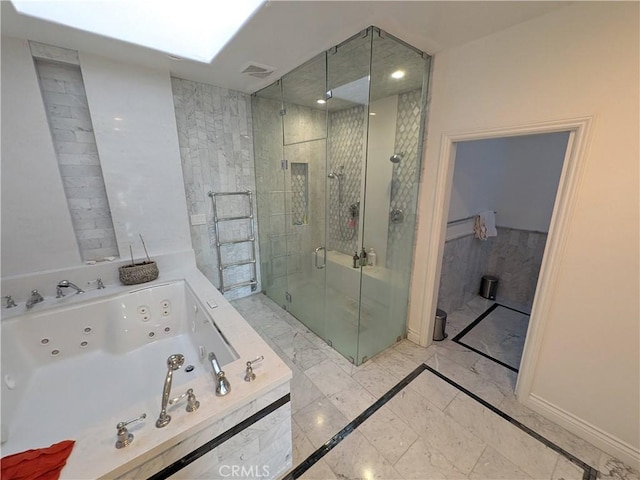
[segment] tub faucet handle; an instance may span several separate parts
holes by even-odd
[[[105,289],[104,283],[103,282],[101,278],[97,278],[96,280],[87,282],[88,285],[90,285],[94,283],[97,285],[97,289]]]
[[[135,422],[144,420],[146,417],[146,413],[142,413],[140,416],[117,424],[117,440],[115,444],[115,448],[119,449],[123,448],[127,446],[132,442],[134,438],[133,434],[129,433],[126,427],[130,424]]]
[[[255,380],[256,379],[256,375],[253,371],[253,364],[262,361],[264,358],[264,356],[260,356],[251,361],[247,361],[246,364],[246,370],[244,379],[246,382],[250,382]]]
[[[194,395],[193,389],[188,389],[186,393],[187,393],[187,402],[186,411],[189,413],[196,411],[199,407],[200,403],[196,398],[195,393]]]
[[[7,295],[7,296],[2,297],[6,299],[6,308],[12,308],[17,306],[11,295]]]
[[[170,400],[169,401],[169,406],[172,406],[187,397],[187,402],[186,411],[189,413],[196,411],[200,407],[200,402],[196,398],[195,393],[194,395],[193,389],[188,389],[186,392],[179,396]]]

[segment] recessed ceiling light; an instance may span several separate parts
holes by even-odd
[[[377,114],[374,112],[370,112],[369,114],[370,116],[374,116]]]
[[[404,77],[405,76],[405,72],[401,70],[397,70],[391,74],[391,77],[395,79],[400,79]]]
[[[232,2],[223,2],[202,0],[192,0],[181,2],[178,9],[176,2],[153,2],[148,0],[124,1],[79,1],[57,0],[40,1],[12,0],[13,4],[19,14],[31,16],[70,27],[160,51],[174,56],[205,63],[209,63],[265,1],[261,0],[236,0]],[[220,13],[221,3],[224,3],[224,14]]]
[[[317,98],[316,103],[321,104],[326,104],[326,100],[322,99],[318,99]]]

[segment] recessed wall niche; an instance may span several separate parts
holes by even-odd
[[[119,256],[114,229],[85,90],[77,52],[34,42],[30,42],[31,51],[33,56],[62,181],[80,254],[83,261],[102,260],[107,256]]]

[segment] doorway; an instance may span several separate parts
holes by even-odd
[[[455,156],[437,301],[438,308],[447,311],[449,339],[517,373],[519,369],[558,188],[569,141],[570,132],[555,132],[542,134],[502,137],[459,142],[455,144]],[[490,281],[492,289],[486,288]]]

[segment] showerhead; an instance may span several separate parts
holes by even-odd
[[[335,173],[336,172],[333,172],[333,171],[328,174],[328,178],[333,179],[339,178],[339,174]]]
[[[396,153],[392,155],[389,160],[394,164],[398,164],[403,158],[403,153]]]

